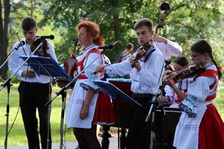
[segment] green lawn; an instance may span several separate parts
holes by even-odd
[[[18,95],[17,89],[18,85],[14,83],[10,90],[9,109],[9,130],[12,126],[12,129],[9,134],[8,139],[8,146],[14,146],[23,145],[27,144],[27,142],[23,125],[20,110],[19,112]],[[61,95],[60,95],[52,101],[51,121],[52,139],[53,142],[60,142],[60,126],[61,118],[62,102]],[[0,146],[4,146],[5,135],[6,127],[6,108],[8,99],[7,88],[3,88],[0,92],[0,99],[1,97],[0,104]],[[218,93],[217,98],[215,101],[215,104],[219,112],[222,116],[223,120],[224,118],[224,93],[222,88],[222,90],[220,89]],[[64,141],[74,141],[75,139],[71,129],[64,129],[65,131]],[[53,90],[53,98],[56,94],[56,92],[60,90],[60,88],[54,85]],[[15,123],[13,124],[14,119]]]
[[[11,146],[15,146],[27,144],[27,142],[24,129],[18,102],[18,94],[17,90],[18,84],[13,84],[13,85],[10,90],[10,97],[8,101],[8,97],[7,88],[2,89],[0,92],[0,99],[1,97],[0,104],[0,146],[4,146],[4,143],[6,131],[6,106],[9,105],[9,121],[8,129],[12,128],[11,132],[9,133],[8,140],[8,145]],[[52,101],[52,106],[51,117],[50,122],[51,120],[52,141],[55,142],[60,142],[60,126],[61,120],[62,100],[61,95],[60,95]],[[71,129],[64,129],[64,133],[65,133],[64,137],[64,141],[74,141],[75,139]],[[56,92],[60,90],[60,88],[56,87],[53,87],[53,98],[56,94]],[[13,124],[14,119],[15,123]],[[9,100],[9,104],[8,103]]]

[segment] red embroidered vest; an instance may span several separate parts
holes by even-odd
[[[86,58],[89,54],[94,53],[100,54],[102,52],[98,49],[91,49],[93,50],[89,50],[82,60],[77,63],[77,67],[80,67],[80,71],[82,71],[84,69],[84,65],[83,64]],[[85,76],[84,72],[80,75],[79,75],[78,79],[86,79],[89,77]],[[104,73],[100,73],[100,77],[103,77],[104,75]]]

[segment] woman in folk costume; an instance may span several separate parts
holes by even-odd
[[[77,58],[78,62],[77,64],[78,78],[74,87],[71,93],[67,104],[66,113],[66,124],[68,128],[73,128],[75,136],[78,142],[80,149],[101,149],[100,144],[96,136],[96,124],[98,123],[106,125],[107,124],[112,124],[115,122],[115,118],[113,109],[112,104],[108,95],[100,90],[97,86],[93,84],[92,80],[100,80],[100,78],[104,76],[101,74],[93,74],[97,65],[104,63],[104,59],[102,55],[100,55],[101,51],[97,48],[104,45],[103,39],[99,35],[100,30],[97,24],[93,22],[89,21],[81,21],[76,27],[78,34],[78,39],[80,44],[84,47],[82,55]]]
[[[204,40],[197,40],[190,48],[190,55],[192,60],[195,65],[198,65],[198,63],[204,64],[202,71],[198,72],[191,79],[190,83],[189,81],[187,95],[180,90],[173,84],[169,78],[170,74],[165,73],[164,79],[166,79],[169,83],[169,84],[177,94],[181,101],[179,106],[183,111],[180,118],[176,128],[175,134],[174,141],[173,145],[178,149],[218,149],[224,148],[224,124],[218,112],[213,104],[213,100],[215,99],[219,79],[221,79],[222,74],[220,70],[221,68],[217,66],[217,64],[213,58],[212,49],[208,42]]]

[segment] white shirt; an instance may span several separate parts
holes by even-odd
[[[142,68],[138,73],[134,67],[133,69],[128,59],[119,63],[113,64],[106,67],[106,73],[111,77],[119,75],[119,76],[123,76],[130,73],[132,74],[132,81],[131,90],[133,93],[146,94],[154,94],[157,92],[157,88],[159,84],[160,83],[159,78],[163,69],[164,69],[164,60],[163,55],[159,49],[154,45],[155,51],[151,53],[146,62],[142,62],[146,56],[145,54],[139,61]],[[137,52],[133,54],[134,57],[137,53]]]
[[[13,73],[11,74],[15,74],[15,76],[17,76],[23,81],[27,82],[44,83],[49,83],[51,78],[50,76],[40,75],[38,76],[35,71],[36,77],[32,78],[30,78],[22,77],[22,73],[23,71],[32,70],[32,69],[26,62],[23,66],[21,65],[25,62],[24,61],[21,57],[22,56],[27,56],[31,55],[32,52],[29,45],[26,43],[26,39],[25,38],[21,40],[24,41],[25,41],[25,45],[19,47],[11,57],[8,64],[9,70]],[[51,43],[48,42],[48,48],[47,52],[50,54],[53,59],[57,61],[57,60],[56,56],[55,51]],[[19,43],[19,41],[13,45],[12,50],[12,52]],[[32,55],[33,58],[36,55]],[[23,49],[24,47],[24,51]]]
[[[171,56],[177,56],[181,54],[182,53],[182,49],[180,45],[178,43],[168,40],[167,39],[167,44],[166,44],[162,42],[157,42],[156,45],[162,53],[164,57],[165,60],[170,59]]]

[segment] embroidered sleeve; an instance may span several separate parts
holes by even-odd
[[[192,118],[196,117],[197,109],[198,105],[198,101],[197,97],[196,97],[192,95],[188,94],[186,98],[179,104],[179,108],[188,115],[188,117]]]

